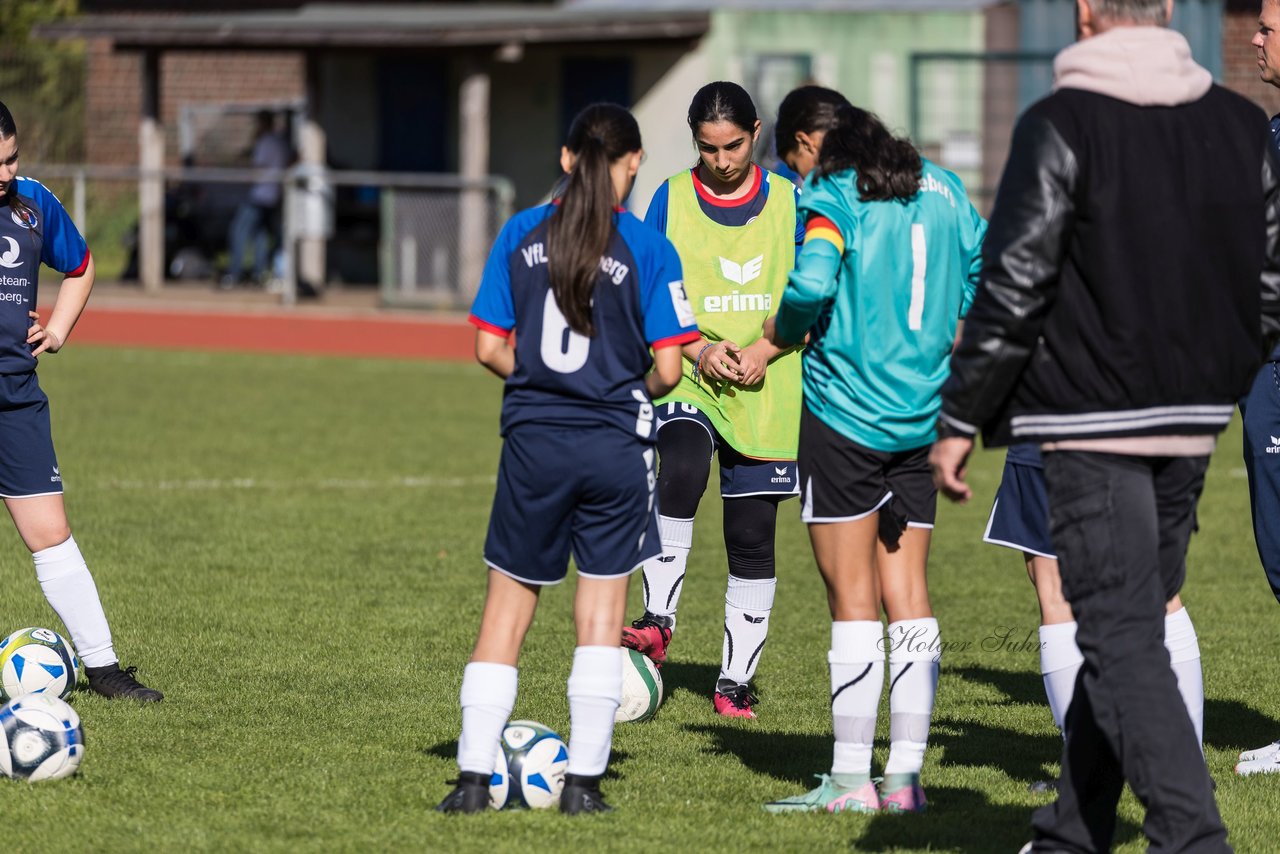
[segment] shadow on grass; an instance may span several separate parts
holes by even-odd
[[[924,814],[900,815],[882,814],[871,818],[862,834],[854,839],[851,847],[866,851],[884,851],[918,848],[935,850],[986,851],[1015,852],[1031,838],[1030,811],[1026,806],[991,803],[982,792],[971,789],[947,787],[928,787],[929,808]]]
[[[1237,700],[1206,699],[1204,711],[1204,730],[1206,747],[1233,750],[1254,748],[1276,740],[1280,735],[1280,722]],[[1042,678],[1034,672],[1004,670],[979,666],[959,667],[948,671],[968,681],[986,683],[1005,694],[1013,702],[1031,704],[1046,704]],[[1044,761],[1055,761],[1060,757],[1061,745],[1057,739],[1051,739],[1055,743]],[[1041,736],[1020,735],[1020,739],[1037,739]]]
[[[719,663],[712,663],[681,661],[667,661],[660,670],[663,682],[664,697],[671,697],[676,690],[686,690],[694,694],[706,697],[709,702],[721,670]]]
[[[754,727],[727,722],[708,724],[688,724],[683,727],[688,732],[711,737],[712,741],[706,752],[733,754],[745,767],[778,780],[795,784],[802,788],[809,788],[815,773],[829,767],[831,760],[831,738],[829,734],[809,734],[766,732]]]
[[[1236,700],[1211,700],[1206,701],[1204,713],[1204,729],[1206,745],[1214,748],[1235,750],[1256,748],[1280,738],[1280,722]]]
[[[988,684],[1005,694],[1011,702],[1030,704],[1047,704],[1042,677],[1037,673],[1025,670],[1016,671],[985,667],[976,665],[952,668],[944,664],[944,671],[950,679],[959,675],[964,681]]]
[[[621,779],[623,775],[618,772],[618,768],[625,765],[630,759],[630,753],[613,748],[611,752],[608,766],[604,776],[604,780],[614,780]],[[423,750],[423,754],[450,761],[456,761],[458,743],[455,739],[434,745]]]
[[[992,803],[983,792],[966,788],[938,786],[926,789],[930,807],[924,814],[912,815],[881,814],[871,819],[865,831],[850,846],[865,851],[890,851],[909,848],[1015,852],[1032,837],[1031,820],[1033,809],[1023,805]],[[1141,838],[1140,827],[1121,818],[1117,823],[1113,845],[1122,845]]]
[[[1062,739],[1056,735],[1037,735],[997,726],[993,726],[968,720],[951,720],[937,717],[930,737],[930,744],[943,750],[942,766],[995,767],[1011,779],[1026,784],[1047,779],[1051,776],[1046,767],[1060,760],[1062,752]]]

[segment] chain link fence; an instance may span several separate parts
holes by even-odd
[[[22,173],[41,181],[59,196],[93,249],[100,279],[137,279],[142,248],[138,241],[138,191],[142,179],[162,180],[165,188],[164,265],[166,279],[215,280],[226,267],[227,241],[231,220],[254,182],[281,181],[284,189],[280,243],[284,250],[270,277],[286,302],[291,302],[297,287],[297,248],[302,241],[324,242],[327,282],[376,287],[385,306],[463,308],[469,304],[478,286],[487,254],[501,227],[514,211],[514,187],[504,178],[465,179],[458,175],[325,170],[302,166],[287,171],[200,167],[169,168],[150,176],[136,168],[86,164],[24,164]]]
[[[390,305],[433,305],[466,303],[473,294],[478,281],[464,275],[469,253],[462,234],[469,229],[488,238],[485,251],[511,213],[511,197],[498,185],[468,190],[433,187],[387,187],[381,193],[381,288],[384,303]]]

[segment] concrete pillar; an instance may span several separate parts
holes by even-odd
[[[478,63],[470,65],[463,78],[459,93],[459,167],[463,179],[487,179],[489,170],[490,132],[489,116],[490,104],[490,76]],[[457,288],[461,297],[468,302],[478,289],[489,249],[488,219],[489,215],[487,191],[480,189],[464,190],[460,198],[458,232],[458,256],[459,260]]]
[[[327,167],[327,138],[319,117],[321,96],[320,71],[317,54],[309,53],[305,56],[306,102],[299,138],[299,165],[322,171]],[[298,274],[302,280],[316,287],[322,287],[326,280],[326,257],[327,239],[316,235],[313,230],[299,241]],[[321,195],[329,191],[323,178],[307,179],[308,191]],[[310,204],[318,204],[320,200],[312,198]]]
[[[146,292],[159,292],[163,286],[165,275],[164,252],[164,183],[158,172],[164,168],[164,136],[160,118],[160,52],[146,51],[143,60],[141,124],[139,130],[139,164],[142,174],[139,180],[139,277]]]

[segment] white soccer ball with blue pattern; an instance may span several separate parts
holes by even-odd
[[[64,701],[48,693],[22,695],[0,706],[0,770],[5,776],[32,781],[52,780],[70,776],[78,770],[84,754],[84,740],[79,717],[73,708]]]
[[[568,762],[567,746],[554,731],[535,721],[521,720],[509,722],[502,735],[502,747],[507,767],[507,790],[506,805],[511,808],[525,807],[539,809],[557,805],[564,785],[564,776]],[[492,784],[490,790],[492,799],[494,789]]]
[[[0,702],[31,693],[46,693],[64,699],[75,686],[79,673],[79,660],[72,645],[57,633],[47,628],[29,627],[14,632],[0,642]]]
[[[502,810],[507,803],[510,791],[510,785],[505,750],[501,749],[497,752],[495,767],[490,782],[490,806],[496,810]]]

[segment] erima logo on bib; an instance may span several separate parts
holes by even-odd
[[[1271,442],[1271,446],[1265,449],[1265,453],[1270,454],[1280,454],[1280,437],[1273,436],[1269,436]]]
[[[760,277],[762,273],[764,258],[763,254],[741,264],[719,256],[721,276],[742,287]]]
[[[3,240],[7,243],[7,248],[0,255],[0,266],[11,269],[21,266],[19,245],[15,239],[4,235]]]

